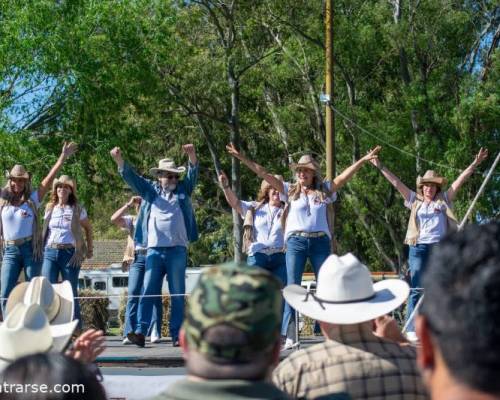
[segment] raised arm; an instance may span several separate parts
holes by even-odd
[[[184,183],[187,191],[190,196],[197,184],[199,169],[198,162],[194,145],[192,144],[186,144],[182,146],[184,153],[188,154],[189,161],[188,170],[186,175],[184,179]]]
[[[218,181],[224,193],[226,199],[229,205],[241,215],[242,214],[242,210],[240,201],[234,192],[230,189],[229,181],[225,173],[221,171],[218,177]]]
[[[265,168],[244,156],[236,149],[232,143],[228,145],[227,144],[226,148],[229,154],[238,159],[256,174],[267,182],[276,190],[280,193],[284,193],[284,187],[283,182],[271,174],[267,172]]]
[[[366,155],[347,168],[339,175],[333,179],[333,184],[332,186],[334,191],[338,191],[341,187],[345,185],[364,164],[365,162],[370,161],[378,158],[377,154],[382,147],[378,146],[369,151]]]
[[[62,167],[66,159],[76,152],[77,148],[77,144],[73,142],[64,142],[62,150],[60,156],[47,175],[42,181],[38,189],[38,197],[41,202],[45,195],[50,189],[54,179]]]
[[[373,165],[379,169],[382,174],[398,191],[403,197],[406,202],[410,200],[411,191],[401,180],[385,167],[377,157],[369,161],[373,164]]]
[[[155,189],[148,180],[139,175],[131,168],[129,164],[124,161],[119,147],[114,147],[110,152],[110,154],[114,160],[122,177],[129,186],[141,197],[146,200],[152,203],[156,199],[157,195]]]
[[[475,157],[474,161],[462,172],[456,180],[452,183],[447,192],[448,201],[452,202],[456,196],[457,193],[460,188],[465,182],[473,173],[476,167],[483,161],[487,158],[488,154],[488,150],[484,148],[481,148],[478,153]]]
[[[123,217],[127,210],[137,203],[140,203],[142,197],[138,196],[132,196],[129,201],[114,213],[110,218],[112,223],[120,227],[121,228],[127,228],[127,226],[124,218]]]

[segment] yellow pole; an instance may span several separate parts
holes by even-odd
[[[334,87],[333,74],[333,0],[326,0],[325,21],[326,34],[325,47],[326,52],[325,57],[325,94],[333,106]],[[326,118],[326,178],[331,181],[335,176],[335,139],[334,114],[329,103],[326,103],[326,108],[325,112]]]

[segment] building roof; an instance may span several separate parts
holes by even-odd
[[[123,259],[123,256],[127,242],[126,240],[103,240],[101,241],[93,241],[94,248],[92,259],[86,259],[82,264],[82,270],[101,269],[109,267],[113,263],[121,263]]]

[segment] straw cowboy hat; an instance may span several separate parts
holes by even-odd
[[[26,170],[24,166],[17,164],[10,170],[12,171],[6,171],[5,175],[7,179],[19,178],[28,180],[31,178],[31,174]]]
[[[271,186],[266,180],[262,180],[260,188],[261,193],[262,192],[264,192],[270,189],[271,187]],[[281,181],[283,181],[283,176],[279,175],[274,175],[275,178]]]
[[[78,322],[76,320],[69,323],[57,325],[49,325],[49,322],[44,312],[40,306],[36,304],[27,305],[19,302],[11,311],[4,321],[0,326],[0,371],[16,359],[28,355],[42,352],[61,352],[65,349]]]
[[[315,294],[298,285],[292,285],[285,287],[283,294],[287,302],[299,312],[316,320],[334,324],[356,324],[371,320],[388,313],[402,304],[409,295],[409,287],[406,282],[396,279],[387,279],[373,284],[368,268],[353,255],[349,253],[341,257],[330,255],[320,269],[318,276],[317,289]]]
[[[60,177],[55,179],[53,183],[53,192],[57,187],[59,185],[67,185],[71,187],[73,194],[77,193],[76,192],[76,182],[71,178],[67,175],[61,175]]]
[[[175,163],[172,159],[168,158],[159,161],[158,166],[158,168],[151,168],[150,170],[150,174],[156,176],[161,172],[171,172],[176,174],[180,174],[186,170],[184,166],[177,167]]]
[[[296,164],[291,164],[290,167],[293,171],[294,170],[298,168],[307,168],[312,170],[317,171],[320,169],[319,163],[310,155],[303,155]]]
[[[438,175],[435,171],[431,170],[427,170],[423,176],[418,176],[417,179],[416,184],[418,189],[421,189],[422,186],[427,183],[433,183],[441,187],[445,186],[447,182],[447,179]]]
[[[39,305],[46,314],[48,319],[51,324],[64,324],[72,321],[74,314],[74,298],[72,288],[69,281],[64,281],[59,284],[52,284],[44,277],[41,276],[33,278],[30,282],[24,282],[19,284],[13,289],[8,298],[6,308],[7,317],[17,304],[21,303],[26,305],[35,304]]]

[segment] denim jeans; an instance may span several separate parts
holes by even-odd
[[[78,279],[81,265],[73,266],[69,264],[70,260],[74,254],[75,250],[74,248],[64,249],[56,249],[47,247],[44,251],[44,255],[42,269],[42,276],[46,277],[51,283],[57,283],[59,280],[59,274],[61,275],[62,281],[68,280],[70,282],[74,296],[78,297]],[[74,319],[79,319],[78,326],[81,330],[83,324],[81,318],[79,300],[75,298],[74,305]]]
[[[287,248],[286,253],[287,281],[287,285],[294,284],[300,285],[306,262],[308,257],[312,265],[314,273],[317,279],[320,268],[323,263],[330,254],[330,238],[326,235],[321,237],[313,238],[308,238],[291,234],[286,243]],[[292,317],[294,310],[285,302],[284,314],[281,332],[283,336],[287,335],[288,326]]]
[[[24,268],[25,280],[29,281],[40,274],[41,261],[37,261],[33,259],[32,250],[32,241],[26,242],[18,246],[14,245],[6,246],[4,250],[1,272],[0,283],[0,297],[5,300],[1,301],[2,310],[5,320],[5,310],[6,300],[10,293],[17,283],[21,272]]]
[[[125,316],[125,321],[124,336],[133,331],[134,331],[140,318],[138,315],[139,301],[140,298],[134,296],[139,296],[143,293],[143,288],[146,260],[146,254],[136,254],[134,261],[129,268],[128,287],[128,295],[133,297],[129,297],[127,302]],[[161,337],[161,330],[162,322],[161,318],[162,312],[162,302],[160,297],[153,299],[153,303],[152,318],[148,333],[153,334],[153,328],[156,332],[158,337]]]
[[[421,291],[413,290],[421,287],[421,278],[424,272],[431,249],[434,244],[418,244],[414,246],[409,246],[409,258],[410,280],[410,285],[411,291],[408,299],[407,312],[407,320],[415,308],[415,307],[422,293]],[[407,331],[415,331],[414,320],[407,326]]]
[[[282,282],[283,286],[285,286],[287,281],[286,264],[285,254],[281,252],[269,255],[259,252],[247,257],[247,264],[250,266],[257,266],[267,270],[275,276]]]
[[[146,265],[144,279],[144,297],[140,298],[139,309],[139,314],[140,320],[137,326],[136,333],[146,335],[150,324],[154,298],[145,296],[154,295],[160,295],[164,276],[166,275],[168,284],[169,292],[172,295],[185,293],[185,277],[187,262],[187,248],[183,246],[174,246],[172,247],[158,247],[148,248],[146,259]],[[171,309],[169,323],[169,327],[170,335],[173,340],[177,340],[179,336],[179,332],[184,316],[184,296],[174,296],[170,298]]]

